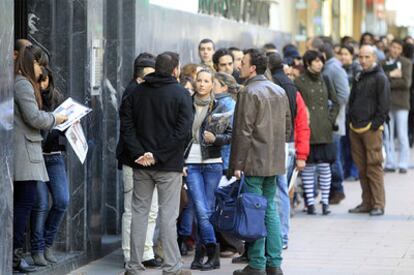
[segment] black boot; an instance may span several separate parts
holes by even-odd
[[[202,269],[205,253],[206,253],[205,248],[203,245],[198,244],[197,246],[196,246],[194,259],[192,263],[190,268],[193,270],[200,270]]]
[[[203,264],[201,269],[202,271],[206,271],[220,268],[220,247],[218,243],[216,244],[212,243],[206,245],[206,250],[208,258],[207,262],[204,264]]]
[[[13,252],[13,270],[18,271],[22,273],[28,273],[36,271],[36,269],[34,266],[30,266],[25,260],[23,256],[23,249],[19,248],[20,249],[15,249]]]
[[[308,205],[307,208],[307,214],[310,215],[316,215],[315,208],[315,206],[313,205]]]
[[[327,204],[323,204],[322,207],[322,214],[324,215],[328,215],[332,212],[329,210],[329,205]]]
[[[188,255],[188,251],[186,241],[187,237],[185,236],[179,236],[177,240],[180,251],[180,253],[183,257],[184,256]]]

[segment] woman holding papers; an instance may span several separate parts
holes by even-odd
[[[221,156],[221,147],[226,144],[229,144],[231,139],[231,129],[230,116],[221,116],[225,113],[224,106],[218,103],[213,97],[213,84],[214,76],[211,71],[204,69],[197,73],[196,84],[196,92],[194,96],[194,119],[191,134],[192,138],[188,145],[185,153],[186,165],[185,171],[187,185],[190,196],[194,204],[198,230],[195,258],[190,268],[195,269],[208,270],[220,268],[220,263],[219,259],[220,253],[220,249],[216,239],[213,226],[209,220],[215,206],[215,197],[214,192],[222,176],[223,168],[223,164]],[[208,258],[206,262],[204,262],[205,251]]]
[[[69,200],[69,187],[66,173],[65,158],[64,154],[66,141],[63,132],[55,129],[42,131],[43,140],[42,144],[43,152],[43,156],[50,181],[38,181],[36,190],[37,196],[31,215],[31,254],[34,264],[38,266],[45,266],[51,263],[56,263],[57,260],[53,253],[52,246],[60,224],[64,216]],[[49,112],[53,112],[63,101],[63,97],[55,88],[52,72],[48,66],[48,59],[46,54],[39,49],[40,53],[35,51],[35,55],[39,57],[42,73],[39,83],[43,103],[42,110]],[[49,192],[53,202],[49,212]]]
[[[55,114],[41,110],[43,106],[43,100],[38,85],[38,81],[41,74],[41,69],[34,55],[32,44],[27,44],[15,49],[17,53],[15,64],[14,101],[14,217],[13,252],[13,269],[22,272],[34,272],[35,268],[27,264],[23,257],[24,236],[28,219],[36,199],[36,193],[37,181],[48,181],[49,179],[42,153],[42,149],[41,144],[42,138],[40,130],[50,130],[55,126],[62,123],[67,119],[65,115]]]

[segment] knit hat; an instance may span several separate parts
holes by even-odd
[[[283,49],[284,61],[285,64],[291,65],[293,64],[293,60],[296,59],[301,58],[301,57],[297,48],[293,45],[289,44],[290,45],[286,45]]]
[[[148,67],[155,68],[155,60],[153,59],[147,58],[144,58],[140,59],[136,59],[135,62],[134,66],[137,67]]]

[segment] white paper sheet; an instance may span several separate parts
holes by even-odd
[[[224,187],[231,184],[236,181],[237,181],[237,178],[236,177],[232,177],[229,181],[226,176],[222,176],[221,180],[220,181],[218,186],[220,187]]]
[[[292,173],[291,180],[290,178],[289,186],[288,190],[290,191],[295,185],[298,175],[299,171],[296,169],[298,168],[294,168],[293,172]]]
[[[55,129],[62,131],[63,131],[70,127],[74,122],[78,121],[87,114],[93,110],[77,102],[71,98],[70,97],[64,101],[59,107],[57,107],[53,113],[56,114],[58,113],[61,114],[68,116],[68,120],[65,122],[61,124],[56,126]]]
[[[88,150],[88,146],[81,124],[78,122],[73,124],[69,127],[65,133],[65,135],[69,143],[82,164],[84,163]]]

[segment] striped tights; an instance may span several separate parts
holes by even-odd
[[[315,179],[316,174],[320,175],[319,176],[319,184],[321,192],[321,199],[322,203],[328,205],[329,201],[329,197],[331,181],[331,169],[329,163],[320,163],[316,164],[307,164],[302,173],[302,181],[307,203],[307,205],[314,205],[315,203],[314,193]]]

